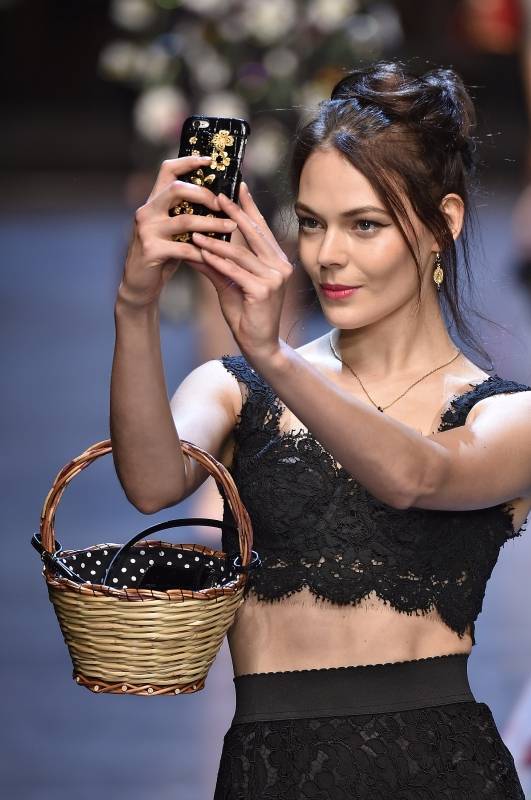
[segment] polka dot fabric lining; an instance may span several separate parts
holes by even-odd
[[[196,588],[210,588],[214,586],[223,586],[238,578],[236,571],[231,568],[230,561],[206,554],[192,546],[178,543],[156,542],[152,541],[139,543],[132,547],[115,577],[111,578],[109,585],[118,589],[141,588],[147,584],[152,588],[153,579],[156,575],[161,589],[173,587],[162,585],[161,580],[162,575],[185,575],[184,570],[190,570],[190,577],[173,581],[175,588],[193,588],[192,584],[200,584]],[[115,544],[100,544],[83,550],[65,551],[59,560],[68,566],[85,581],[101,584],[108,566],[121,545]]]

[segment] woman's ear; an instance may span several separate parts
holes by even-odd
[[[463,226],[465,209],[463,199],[457,194],[453,193],[449,193],[441,200],[440,209],[446,218],[455,241],[460,234]]]

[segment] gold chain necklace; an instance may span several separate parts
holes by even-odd
[[[335,357],[349,369],[359,382],[363,390],[372,404],[381,412],[388,408],[396,402],[408,392],[414,386],[426,377],[438,370],[451,363],[460,355],[461,351],[459,349],[455,356],[447,362],[432,370],[431,370],[408,387],[405,391],[389,404],[384,407],[377,405],[372,399],[366,390],[361,380],[354,370],[345,362],[340,357],[337,353],[332,343],[332,333],[330,333],[329,340],[330,347]]]

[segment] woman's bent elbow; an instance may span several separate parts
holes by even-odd
[[[141,513],[146,515],[150,515],[158,512],[164,507],[163,504],[157,502],[157,503],[144,499],[140,499],[130,496],[125,492],[124,493],[126,496],[129,503],[137,510]]]
[[[136,501],[132,503],[138,511],[146,515],[154,514],[167,508],[177,505],[182,500],[177,497],[173,497],[169,500],[157,500],[156,502],[141,500],[143,501]]]

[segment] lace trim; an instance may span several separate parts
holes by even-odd
[[[273,390],[249,364],[243,355],[225,355],[220,358],[224,365],[247,389],[234,430],[240,430],[248,413],[258,407],[267,408],[263,420],[264,436],[275,434],[276,442],[289,441],[296,447],[298,442],[308,441],[318,446],[323,457],[327,460],[337,476],[342,476],[348,480],[355,480],[344,467],[336,462],[332,455],[308,429],[302,427],[297,430],[280,431],[280,418],[287,407]],[[476,384],[468,383],[471,388],[450,398],[440,415],[441,420],[436,431],[441,432],[464,424],[467,415],[473,406],[480,400],[495,394],[531,391],[531,387],[502,377],[495,373]],[[506,538],[517,538],[528,528],[526,519],[518,529],[514,529],[514,505],[508,501],[492,507],[499,511],[510,525],[511,531]],[[263,449],[254,455],[254,460],[259,460],[263,453]],[[265,447],[270,447],[274,442],[268,441]],[[387,504],[380,504],[391,509]],[[235,444],[234,458],[237,445]]]
[[[507,379],[502,378],[495,373],[477,384],[469,384],[472,388],[453,397],[445,411],[441,415],[441,422],[438,429],[441,432],[450,428],[457,427],[463,424],[467,414],[475,404],[481,400],[496,394],[512,393],[522,391],[531,391],[531,386]]]

